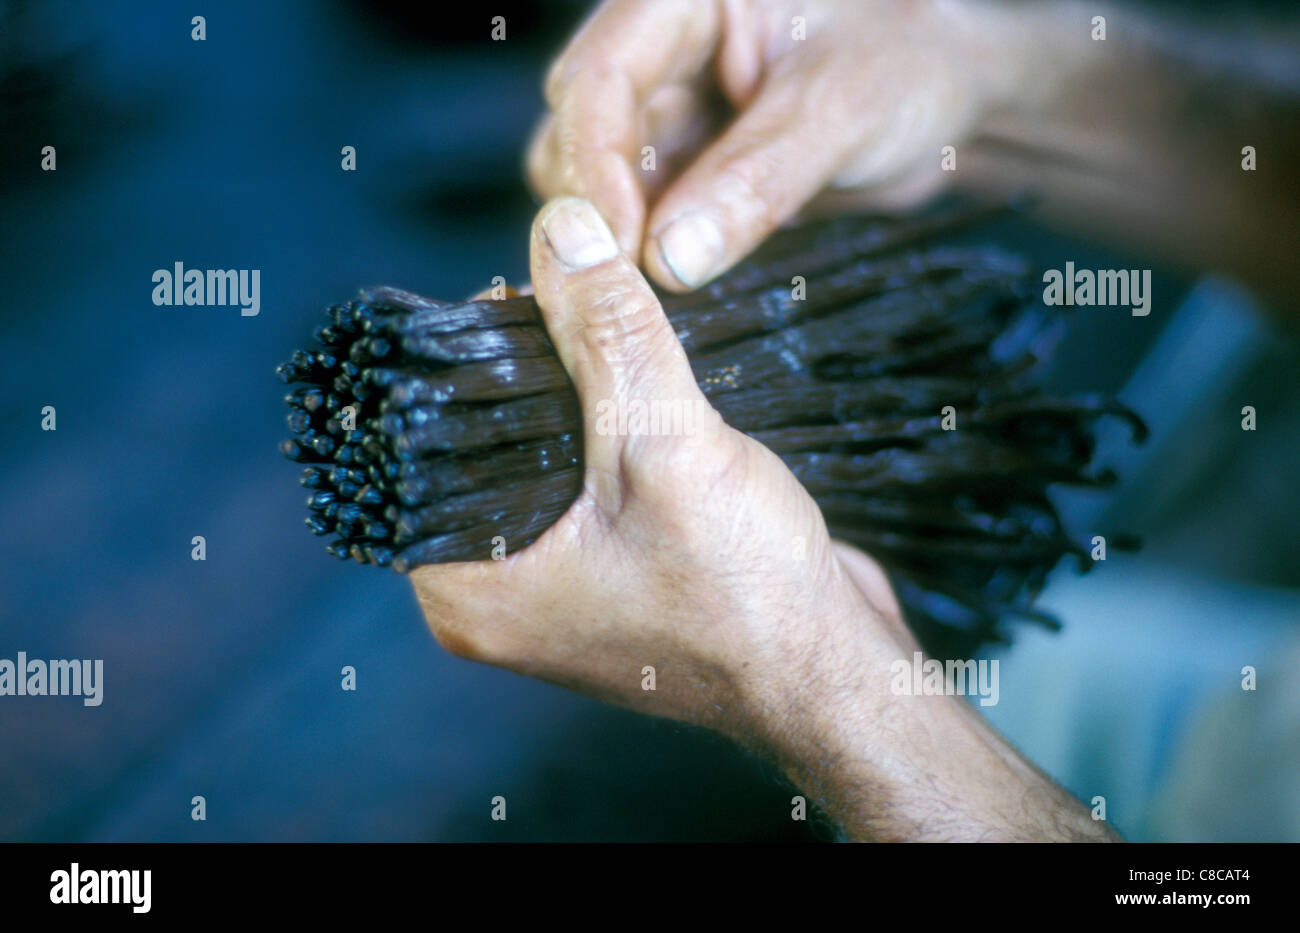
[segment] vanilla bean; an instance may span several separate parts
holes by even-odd
[[[944,236],[991,218],[998,207],[897,220],[843,217],[781,232],[725,276],[693,294],[659,296],[702,389],[727,423],[776,451],[819,504],[832,535],[866,548],[890,573],[906,615],[926,646],[971,652],[980,642],[1005,639],[1004,621],[1014,616],[1055,625],[1029,603],[1061,557],[1088,558],[1081,544],[1067,535],[1048,495],[1052,484],[1105,485],[1115,476],[1093,462],[1095,420],[1119,416],[1141,441],[1146,428],[1135,414],[1107,397],[1046,395],[1033,380],[1061,337],[1059,314],[1035,303],[1033,277],[1024,259],[991,248],[940,242]],[[289,384],[287,457],[305,464],[300,481],[309,491],[307,525],[314,534],[335,536],[328,550],[337,557],[408,571],[422,564],[496,558],[531,544],[564,513],[582,488],[582,413],[532,297],[445,303],[386,286],[329,309],[313,350],[298,350],[276,372]]]

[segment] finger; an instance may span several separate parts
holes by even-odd
[[[720,88],[735,109],[740,110],[748,106],[761,83],[765,57],[770,47],[769,38],[778,30],[786,29],[783,12],[771,8],[761,9],[748,0],[722,0],[721,7],[723,22],[721,29],[722,35],[714,62],[714,71]]]
[[[671,83],[688,83],[706,70],[720,37],[721,19],[714,3],[702,4],[695,0],[614,0],[601,6],[549,69],[544,90],[549,105],[556,110],[575,77],[594,71],[621,74],[642,99],[657,87]]]
[[[719,17],[714,4],[700,4],[695,0],[619,0],[600,7],[553,66],[546,81],[546,94],[555,116],[552,164],[548,176],[558,192],[588,198],[609,222],[625,252],[637,256],[644,227],[645,203],[639,179],[639,161],[642,144],[641,106],[655,88],[705,70],[718,37]]]
[[[584,418],[584,456],[589,469],[617,476],[621,446],[616,433],[604,429],[611,406],[636,401],[699,405],[704,402],[684,352],[652,290],[630,259],[619,248],[611,232],[591,203],[580,199],[565,197],[548,202],[535,220],[531,240],[531,269],[536,298],[552,341],[577,390]]]
[[[825,79],[839,67],[818,58],[808,64],[771,75],[748,110],[674,183],[655,206],[647,227],[649,234],[643,252],[644,266],[652,277],[664,287],[680,292],[701,286],[737,262],[823,188],[863,137],[863,106],[860,94]]]
[[[668,184],[676,169],[701,149],[716,132],[721,121],[706,94],[699,85],[665,84],[653,90],[639,109],[637,119],[640,147],[636,153],[637,164],[635,174],[642,198],[651,202]],[[539,124],[526,148],[525,173],[530,189],[544,199],[562,195],[581,185],[581,180],[566,181],[565,173],[573,170],[559,158],[555,116],[547,114]],[[636,255],[634,244],[623,244],[625,249],[634,249],[629,255]]]
[[[585,197],[595,204],[613,229],[623,249],[635,255],[644,228],[645,204],[635,165],[639,146],[637,107],[633,90],[622,76],[584,75],[574,79],[556,111],[553,175],[556,193]]]
[[[556,195],[558,169],[555,153],[554,115],[547,114],[539,122],[525,150],[525,176],[530,189],[543,199],[548,199]]]
[[[725,124],[726,116],[708,84],[698,82],[690,85],[680,84],[662,85],[651,93],[642,109],[641,120],[645,140],[651,151],[642,148],[641,173],[642,187],[648,203],[652,203],[669,185],[672,180],[718,133]]]

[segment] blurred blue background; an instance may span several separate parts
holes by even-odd
[[[489,41],[489,14],[443,6],[421,15],[395,3],[227,2],[201,10],[160,3],[0,2],[4,316],[1,321],[0,508],[6,533],[0,572],[0,657],[104,658],[104,705],[86,709],[77,698],[0,697],[0,840],[159,840],[827,839],[828,826],[789,820],[791,789],[772,770],[710,735],[605,707],[559,689],[445,656],[427,632],[405,579],[332,559],[306,530],[298,469],[279,458],[284,408],[273,368],[317,326],[321,309],[366,285],[393,284],[439,298],[472,294],[497,275],[523,282],[532,200],[522,185],[521,150],[541,107],[540,76],[587,8],[585,3],[499,3],[509,39]],[[1295,345],[1268,332],[1250,298],[1229,282],[1184,279],[1158,269],[1152,317],[1077,319],[1055,378],[1066,388],[1125,391],[1159,429],[1150,451],[1112,448],[1129,482],[1114,501],[1068,500],[1077,521],[1143,533],[1147,549],[1079,580],[1065,572],[1044,597],[1067,623],[1063,635],[1026,634],[1003,658],[1002,701],[989,717],[1078,796],[1107,795],[1111,821],[1134,838],[1300,838],[1300,698],[1271,673],[1243,703],[1239,667],[1282,662],[1297,622],[1300,406]],[[192,268],[261,269],[261,314],[247,319],[232,307],[154,307],[151,274],[178,261]],[[1043,233],[1018,220],[979,234],[1049,263],[1128,267],[1133,259]],[[1238,429],[1241,403],[1266,411],[1254,436]],[[57,172],[40,171],[42,146],[57,147]],[[356,146],[357,172],[340,171],[341,147]],[[207,40],[191,41],[191,15],[206,15]],[[489,819],[493,796],[507,797],[509,820]],[[342,666],[356,667],[358,690],[340,690]],[[207,538],[207,561],[191,561],[192,536]],[[207,821],[190,820],[192,796],[206,797]],[[57,431],[39,429],[45,405],[57,408]]]

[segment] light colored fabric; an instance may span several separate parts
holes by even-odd
[[[1083,577],[1061,567],[1050,582],[1039,604],[1063,619],[1063,632],[1021,630],[1013,647],[1000,651],[1000,703],[981,711],[1013,743],[1083,801],[1105,796],[1107,819],[1129,840],[1300,839],[1300,689],[1281,660],[1294,645],[1300,616],[1300,593],[1218,582],[1161,567],[1138,556],[1118,556]],[[1241,691],[1242,668],[1249,665],[1259,672],[1256,692]]]

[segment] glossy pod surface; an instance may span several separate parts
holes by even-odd
[[[1033,378],[1060,336],[1059,317],[1039,304],[1027,263],[998,249],[953,244],[950,233],[983,217],[966,212],[919,219],[841,218],[784,231],[721,279],[690,295],[663,295],[663,304],[705,394],[725,419],[778,453],[820,504],[833,536],[862,546],[889,570],[910,623],[928,648],[963,657],[984,641],[1005,639],[1004,619],[1017,616],[1053,624],[1029,605],[1049,570],[1068,553],[1089,564],[1081,542],[1068,537],[1047,494],[1050,484],[1104,485],[1114,477],[1093,465],[1093,422],[1105,414],[1127,419],[1139,438],[1146,432],[1137,416],[1104,397],[1049,397]],[[533,542],[567,509],[582,485],[582,435],[577,399],[530,297],[449,303],[381,287],[330,309],[314,350],[299,350],[278,369],[290,392],[286,456],[310,465],[303,473],[312,533],[333,536],[330,553],[405,571],[420,564],[489,559],[499,543],[510,553]]]

